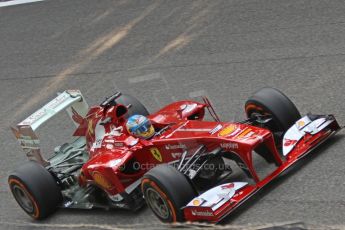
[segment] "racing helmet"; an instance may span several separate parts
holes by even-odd
[[[154,135],[155,131],[153,126],[147,117],[146,117],[142,115],[133,115],[129,117],[126,123],[126,128],[129,133],[134,136],[137,137],[145,139],[149,139],[150,138]]]

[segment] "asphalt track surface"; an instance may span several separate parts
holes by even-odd
[[[7,184],[7,176],[11,170],[25,162],[26,158],[17,144],[8,127],[24,118],[54,96],[57,91],[78,87],[83,92],[89,104],[97,104],[106,96],[117,90],[129,93],[139,98],[151,112],[174,100],[192,98],[202,94],[209,96],[223,120],[238,120],[244,117],[243,109],[244,101],[256,90],[264,86],[272,86],[280,89],[290,96],[303,114],[310,112],[335,114],[341,124],[345,124],[345,1],[294,0],[288,1],[280,0],[178,1],[138,1],[48,0],[43,2],[0,8],[0,127],[1,131],[0,142],[0,229],[67,229],[158,228],[162,227],[149,209],[145,208],[137,213],[117,210],[113,211],[95,210],[91,211],[61,210],[43,222],[34,222],[20,209],[10,194]],[[301,226],[312,226],[322,228],[345,228],[345,145],[344,134],[340,133],[287,174],[282,176],[222,223],[236,228],[252,226],[268,226],[272,224],[297,223]],[[63,115],[42,128],[42,144],[45,152],[64,142],[73,131]]]

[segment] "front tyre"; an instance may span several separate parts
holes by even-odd
[[[171,166],[166,164],[162,164],[152,169],[144,175],[141,185],[142,191],[144,195],[146,202],[155,215],[163,222],[168,223],[179,222],[183,222],[184,220],[183,210],[180,209],[187,204],[191,200],[196,196],[196,193],[190,182],[185,175],[180,172],[175,168]]]
[[[246,101],[245,106],[245,110],[248,118],[254,118],[262,116],[263,117],[268,116],[273,119],[269,122],[268,121],[267,127],[273,132],[286,132],[301,116],[298,110],[291,100],[285,95],[277,89],[267,87],[259,90]]]
[[[9,186],[12,193],[17,202],[22,209],[30,216],[35,219],[42,219],[48,216],[54,212],[57,208],[59,204],[62,200],[62,196],[61,191],[52,175],[41,165],[33,161],[29,161],[11,173],[8,179]]]

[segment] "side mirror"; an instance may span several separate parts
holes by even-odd
[[[128,111],[127,107],[121,104],[115,106],[113,106],[108,109],[107,110],[101,122],[102,125],[104,125],[108,123],[113,122],[122,118],[126,115]]]

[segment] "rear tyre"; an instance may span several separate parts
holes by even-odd
[[[144,195],[146,202],[156,216],[162,221],[167,223],[178,222],[183,222],[184,220],[183,210],[180,209],[187,204],[191,200],[196,196],[196,192],[188,179],[181,173],[175,168],[171,166],[166,164],[162,164],[152,169],[144,175],[141,185],[142,191]]]
[[[248,99],[245,104],[245,110],[248,118],[257,116],[258,115],[269,115],[273,118],[267,125],[269,129],[273,132],[286,132],[301,116],[297,108],[288,97],[278,90],[273,88],[266,87],[261,89]]]
[[[115,100],[118,103],[127,106],[130,104],[131,106],[128,110],[128,112],[125,117],[127,118],[131,116],[136,114],[145,116],[149,115],[149,113],[147,109],[145,107],[139,100],[134,97],[130,95],[124,94],[123,93],[120,97]]]
[[[61,191],[54,178],[44,167],[37,163],[33,161],[29,161],[17,169],[9,176],[8,181],[10,189],[13,195],[17,202],[24,211],[30,216],[35,219],[42,219],[50,215],[55,211],[62,200],[62,196]]]

